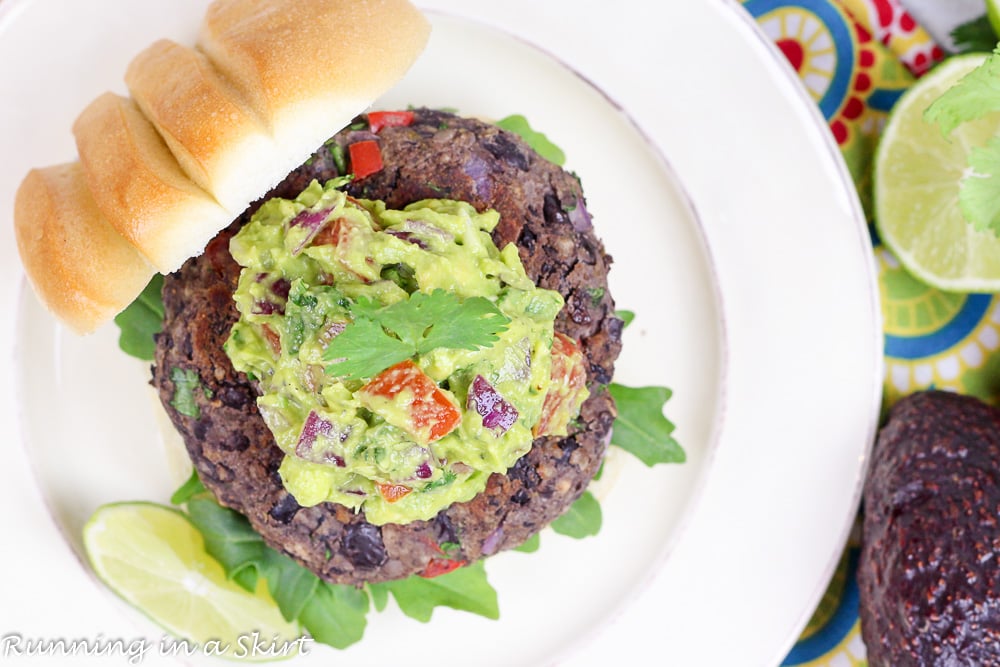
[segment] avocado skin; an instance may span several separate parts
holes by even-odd
[[[858,573],[862,635],[871,667],[916,665],[955,666],[1000,665],[1000,444],[1000,411],[973,397],[938,391],[925,391],[908,396],[896,404],[878,438],[864,492],[863,541]]]

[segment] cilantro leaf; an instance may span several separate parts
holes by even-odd
[[[169,403],[182,415],[196,419],[200,418],[200,410],[195,393],[201,391],[204,395],[205,391],[202,386],[199,374],[194,369],[184,369],[177,367],[171,367],[170,378],[174,385],[174,393]]]
[[[971,169],[962,179],[959,194],[959,204],[964,218],[972,224],[977,231],[991,231],[1000,237],[1000,138],[992,137],[985,147],[974,148],[969,155],[969,165]]]
[[[349,324],[329,344],[324,354],[324,360],[333,361],[326,369],[328,373],[353,379],[372,377],[382,370],[411,357],[413,353],[413,347],[385,333],[381,325],[365,317],[358,317]]]
[[[435,290],[429,294],[415,292],[407,299],[382,307],[367,299],[359,299],[351,308],[354,320],[330,342],[324,354],[324,360],[335,362],[327,366],[327,372],[351,379],[373,377],[386,368],[417,354],[424,354],[436,348],[465,349],[472,350],[493,345],[510,321],[492,302],[482,296],[463,299],[443,290]]]
[[[510,321],[494,304],[484,297],[473,297],[461,301],[455,296],[442,290],[436,290],[428,296],[418,293],[418,307],[427,321],[432,318],[431,323],[417,344],[418,354],[424,354],[438,348],[474,350],[489,347],[500,339],[497,334],[505,330]],[[414,301],[412,295],[410,301]]]
[[[623,321],[623,329],[628,327],[636,317],[634,311],[622,309],[620,309],[615,312],[615,316]]]
[[[492,619],[500,618],[496,592],[487,580],[485,569],[482,560],[475,563],[460,567],[446,574],[431,578],[412,576],[406,579],[368,585],[372,589],[382,588],[389,591],[405,615],[425,623],[430,620],[434,609],[440,605],[477,614]]]
[[[144,361],[153,361],[155,350],[154,335],[162,330],[164,311],[162,300],[163,275],[156,274],[136,299],[124,310],[113,319],[120,330],[119,346],[125,353]]]
[[[611,444],[618,446],[634,455],[649,467],[658,463],[682,463],[686,458],[684,451],[672,436],[674,425],[663,415],[663,407],[671,395],[670,389],[662,387],[648,387],[634,388],[611,382],[608,388],[617,405],[618,415],[614,423]]]
[[[987,15],[985,14],[980,17],[955,27],[951,32],[951,36],[959,53],[981,52],[989,52],[996,47],[998,40]]]
[[[597,535],[602,525],[602,511],[599,503],[592,493],[585,491],[570,507],[566,512],[551,523],[552,529],[557,533],[579,539],[590,536]]]
[[[1000,46],[980,66],[970,72],[933,102],[924,113],[925,120],[930,123],[938,124],[945,136],[949,136],[955,128],[966,122],[978,119],[992,112],[1000,110]]]
[[[500,128],[518,135],[538,154],[559,166],[563,166],[566,158],[564,152],[556,145],[550,141],[546,135],[532,128],[525,116],[517,114],[506,117],[494,123]]]

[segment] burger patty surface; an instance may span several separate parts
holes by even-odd
[[[622,327],[606,285],[610,259],[592,229],[578,179],[537,155],[521,138],[484,122],[434,110],[417,109],[411,126],[382,128],[377,135],[364,130],[343,130],[266,196],[293,198],[314,179],[322,181],[339,175],[335,155],[348,154],[347,145],[360,140],[377,140],[384,168],[346,186],[352,196],[383,200],[392,209],[429,197],[468,201],[480,211],[493,208],[501,215],[493,236],[498,247],[515,242],[528,275],[540,286],[560,292],[567,303],[555,321],[555,329],[579,341],[585,354],[591,393],[565,437],[543,437],[503,475],[492,474],[484,491],[470,501],[451,505],[432,520],[374,526],[360,514],[330,502],[302,508],[284,488],[277,471],[284,456],[256,409],[257,390],[244,374],[235,371],[222,347],[238,315],[233,299],[240,268],[227,251],[230,237],[249,219],[259,202],[213,240],[202,255],[192,259],[164,281],[165,326],[158,339],[152,380],[171,419],[182,436],[200,479],[222,504],[243,513],[268,544],[295,559],[330,582],[352,584],[390,580],[428,571],[428,566],[443,557],[468,562],[520,544],[565,511],[579,497],[600,466],[617,412],[605,386],[612,378]],[[175,369],[197,373],[205,392],[196,392],[197,418],[179,413],[173,406]],[[352,127],[367,127],[363,116]]]

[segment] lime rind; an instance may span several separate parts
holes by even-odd
[[[146,502],[104,504],[95,511],[82,530],[85,550],[96,575],[114,592],[176,638],[202,648],[214,640],[230,649],[217,655],[244,661],[269,661],[295,656],[295,651],[275,655],[267,649],[294,645],[302,634],[297,623],[285,621],[267,590],[266,583],[262,578],[255,593],[248,592],[226,577],[222,566],[205,551],[203,538],[185,514],[173,508]],[[258,653],[251,650],[254,631],[266,649]]]
[[[912,275],[930,286],[947,291],[979,292],[1000,290],[1000,239],[990,232],[977,231],[963,217],[959,203],[960,183],[968,173],[968,158],[972,148],[983,145],[991,138],[1000,134],[1000,114],[994,113],[959,126],[946,138],[938,127],[923,119],[928,106],[966,74],[984,62],[987,54],[968,54],[950,58],[914,84],[897,102],[890,115],[875,155],[875,223],[882,241]]]

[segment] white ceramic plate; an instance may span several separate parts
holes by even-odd
[[[637,312],[616,377],[627,384],[669,384],[676,393],[666,408],[690,457],[686,465],[648,469],[623,456],[602,492],[605,524],[599,537],[578,543],[546,532],[538,554],[500,554],[487,567],[502,602],[499,623],[440,609],[426,626],[391,611],[372,615],[365,641],[332,659],[355,664],[598,664],[651,654],[678,664],[773,664],[780,660],[807,618],[830,574],[857,502],[860,475],[876,420],[881,379],[880,334],[868,238],[845,172],[807,99],[735,3],[717,1],[621,6],[609,17],[598,3],[512,1],[501,6],[448,0],[423,3],[436,11],[433,42],[415,68],[379,105],[430,104],[493,117],[522,112],[568,152],[570,167],[582,177],[596,225],[616,261],[610,281],[619,305]],[[71,120],[88,101],[107,88],[124,92],[121,80],[127,60],[157,36],[190,43],[206,0],[128,2],[124,0],[0,0],[0,62],[32,64],[0,70],[0,234],[4,235],[0,288],[8,318],[2,341],[10,362],[1,403],[12,439],[0,488],[24,545],[0,557],[5,568],[19,571],[0,611],[0,630],[29,637],[159,637],[159,633],[109,595],[72,562],[85,518],[103,501],[167,498],[177,481],[158,428],[156,407],[144,390],[147,369],[117,351],[113,325],[80,340],[56,326],[25,287],[18,296],[19,271],[9,221],[14,190],[27,168],[73,159]],[[332,656],[316,649],[313,662]]]

